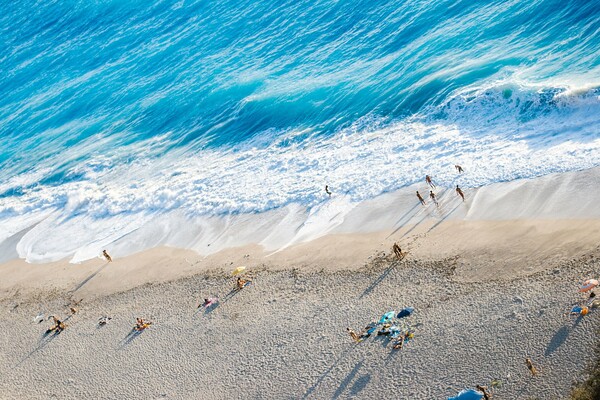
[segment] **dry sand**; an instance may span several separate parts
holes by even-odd
[[[414,199],[402,191],[359,204],[319,234],[313,225],[310,235],[286,236],[287,244],[269,248],[264,241],[234,240],[207,254],[161,246],[134,255],[117,257],[112,264],[96,259],[81,263],[28,264],[19,259],[0,264],[0,319],[5,325],[0,336],[0,399],[90,398],[107,399],[127,398],[222,399],[241,398],[367,398],[371,396],[413,399],[444,399],[467,387],[499,379],[503,386],[495,390],[494,399],[566,399],[572,384],[585,378],[583,371],[594,359],[593,349],[600,326],[600,309],[579,320],[564,315],[582,296],[577,293],[578,284],[589,277],[598,277],[600,262],[600,212],[597,208],[600,191],[588,193],[578,205],[573,205],[569,193],[579,193],[600,179],[600,171],[596,169],[466,191],[466,204],[446,192],[440,209],[414,207]],[[393,351],[386,339],[373,338],[355,345],[345,331],[347,326],[358,330],[391,309],[397,311],[407,305],[417,309],[410,321],[417,335],[402,351]],[[38,312],[66,317],[71,299],[84,299],[79,312],[67,320],[68,328],[55,338],[42,337],[50,322],[33,323]],[[253,285],[223,302],[234,283],[227,273],[240,264],[257,274]],[[221,296],[222,302],[209,313],[195,313],[199,300],[212,295]],[[128,336],[137,316],[152,319],[155,324],[138,336]],[[388,255],[395,240],[410,254],[397,264]],[[540,375],[532,379],[523,363],[529,356],[540,369]],[[114,317],[107,326],[97,327],[97,319],[104,314]],[[398,209],[391,206],[404,198],[407,205]]]

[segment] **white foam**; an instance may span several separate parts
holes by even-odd
[[[356,203],[420,182],[427,173],[440,185],[450,188],[457,184],[467,188],[566,171],[584,169],[600,165],[600,99],[591,93],[572,95],[561,90],[550,91],[550,95],[503,83],[499,86],[471,89],[457,94],[435,114],[443,113],[446,117],[410,118],[390,124],[373,117],[363,119],[329,137],[322,137],[310,130],[279,132],[269,131],[235,147],[198,150],[180,149],[157,157],[167,146],[167,136],[115,149],[112,155],[96,156],[72,167],[69,172],[80,179],[55,186],[34,184],[52,170],[42,169],[13,177],[2,184],[1,189],[21,188],[23,195],[0,197],[0,243],[28,227],[36,225],[22,237],[15,248],[19,255],[31,262],[48,261],[68,257],[77,262],[96,256],[97,252],[110,244],[121,254],[161,244],[183,245],[203,253],[235,245],[262,242],[269,250],[311,239],[331,231],[351,231],[355,229],[345,216],[356,215]],[[245,215],[260,212],[274,231],[259,235]],[[382,216],[361,224],[374,227],[385,223]],[[329,201],[323,189],[327,183],[335,194]],[[458,176],[452,166],[458,162],[466,172]],[[510,100],[505,104],[504,87],[511,90]],[[527,100],[534,104],[523,108]],[[233,227],[239,230],[232,236]],[[270,218],[279,219],[277,225]]]

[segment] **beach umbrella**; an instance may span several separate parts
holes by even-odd
[[[234,276],[239,274],[245,271],[246,267],[244,266],[240,266],[233,270],[231,274]]]
[[[581,286],[579,290],[579,292],[585,292],[591,290],[597,286],[598,286],[599,283],[598,280],[594,279],[588,279],[590,280],[586,280]]]
[[[410,316],[414,311],[414,308],[410,307],[406,307],[398,313],[397,318],[402,318]]]
[[[381,324],[385,323],[394,318],[395,312],[393,311],[389,311],[382,316],[379,322]]]
[[[479,400],[483,398],[483,394],[480,392],[473,389],[466,389],[459,392],[457,396],[448,398],[448,400]]]

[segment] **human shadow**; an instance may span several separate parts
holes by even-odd
[[[413,217],[417,214],[417,212],[413,212],[420,206],[420,203],[417,203],[398,219],[394,225],[394,226],[399,225],[387,238],[391,237],[393,235],[401,229],[404,225],[404,223],[408,222]]]
[[[386,278],[401,260],[395,260],[383,271],[381,275],[366,288],[360,296],[360,298],[362,298],[368,295]]]
[[[411,232],[418,226],[428,218],[432,216],[431,215],[429,211],[425,208],[423,210],[424,216],[418,221],[407,231],[399,238],[401,239],[408,235]],[[397,228],[389,235],[388,234],[388,238],[392,236],[401,230],[405,225],[402,225]],[[419,212],[417,212],[411,217],[415,217],[419,215]],[[409,219],[408,218],[407,222],[411,220]]]
[[[17,365],[18,366],[20,365],[35,354],[43,349],[51,343],[62,331],[54,331],[46,330],[42,335],[38,342],[36,347],[23,358]]]
[[[570,332],[569,328],[567,326],[563,326],[555,333],[548,344],[544,354],[546,357],[550,355],[556,351],[566,340]]]
[[[346,376],[342,381],[339,386],[336,390],[332,397],[334,400],[340,397],[341,395],[346,389],[350,384],[355,377],[362,366],[363,362],[364,361],[359,361],[353,368]]]
[[[386,348],[389,344],[391,342],[390,340],[390,336],[388,335],[380,335],[376,333],[374,339],[375,342],[379,342],[381,346],[381,347]]]
[[[122,348],[126,347],[126,346],[132,342],[143,333],[143,330],[137,330],[134,326],[131,330],[121,341],[119,347]]]
[[[348,347],[347,347],[333,363],[330,367],[325,370],[313,385],[309,388],[307,390],[302,397],[303,400],[306,400],[318,387],[323,381],[339,363],[345,359],[349,353],[357,344],[356,343]]]
[[[196,315],[199,314],[206,316],[208,315],[218,308],[221,302],[220,300],[208,306],[204,306],[202,305],[198,306],[195,312]]]
[[[107,262],[104,264],[94,272],[82,281],[73,289],[68,293],[72,293],[71,294],[75,292],[85,285],[106,267],[109,263],[110,262]]]
[[[241,289],[235,288],[233,288],[230,292],[225,295],[220,302],[220,303],[224,304],[230,300],[235,296],[241,292]]]
[[[349,391],[352,396],[357,396],[369,383],[371,379],[371,378],[370,374],[366,374],[361,376],[357,379],[356,380],[352,386]]]
[[[443,217],[432,226],[426,233],[429,233],[437,227],[447,219],[456,209],[460,207],[460,203],[459,203]]]

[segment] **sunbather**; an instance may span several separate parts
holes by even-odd
[[[393,348],[394,350],[398,350],[403,348],[403,344],[405,340],[405,335],[400,335],[395,342],[394,341]]]
[[[538,373],[537,369],[535,367],[532,362],[529,358],[525,358],[525,363],[527,367],[530,371],[532,375],[532,376],[536,376]]]
[[[145,321],[141,318],[136,318],[136,325],[134,328],[135,330],[140,332],[144,330],[149,327],[152,323],[151,321]]]
[[[250,281],[252,280],[239,277],[238,277],[236,282],[236,286],[238,290],[240,290],[244,288],[244,287],[252,282]]]
[[[484,400],[488,400],[490,399],[492,395],[488,392],[486,387],[480,385],[476,385],[476,389],[482,393],[484,397]]]
[[[354,341],[358,343],[359,342],[361,341],[361,337],[354,331],[350,328],[348,326],[347,331]]]
[[[54,325],[45,332],[47,333],[54,332],[57,334],[63,331],[66,327],[66,325],[61,321],[54,316],[52,316],[53,321]]]

